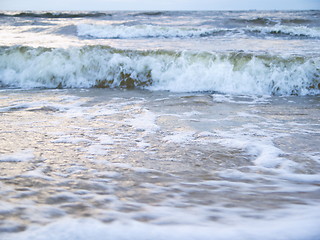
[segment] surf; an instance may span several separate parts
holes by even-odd
[[[36,48],[20,46],[0,47],[0,87],[5,88],[9,87],[20,88],[125,88],[131,89],[135,88],[152,90],[153,91],[162,90],[176,92],[210,91],[235,94],[299,95],[314,95],[320,93],[320,57],[294,56],[285,57],[268,54],[257,54],[241,52],[220,53],[210,52],[180,51],[152,50],[146,51],[117,49],[105,46],[94,45],[96,46],[71,47],[66,49],[58,48],[46,48],[40,47]]]

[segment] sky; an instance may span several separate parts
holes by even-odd
[[[289,10],[320,9],[320,0],[52,0],[48,1],[44,0],[0,0],[0,10],[84,10],[91,11],[126,10],[250,10],[254,9],[259,10]]]

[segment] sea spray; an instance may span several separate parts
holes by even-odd
[[[28,88],[89,88],[93,87],[124,88],[140,88],[154,90],[166,90],[177,92],[210,91],[225,93],[246,94],[307,95],[318,94],[320,86],[320,57],[292,56],[283,57],[266,54],[256,54],[239,52],[221,53],[182,51],[165,51],[161,50],[151,51],[124,50],[101,46],[93,46],[75,47],[66,49],[56,48],[38,48],[15,46],[13,47],[1,47],[0,66],[0,86],[5,87]]]

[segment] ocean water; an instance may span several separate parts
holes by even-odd
[[[320,240],[320,11],[309,11],[244,11],[166,12],[0,12],[0,239],[8,240],[123,239],[246,240],[250,239],[271,240]]]

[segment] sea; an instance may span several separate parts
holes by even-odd
[[[144,11],[70,12],[1,11],[0,19],[0,239],[5,240],[183,240],[320,240],[320,11],[252,11]]]

